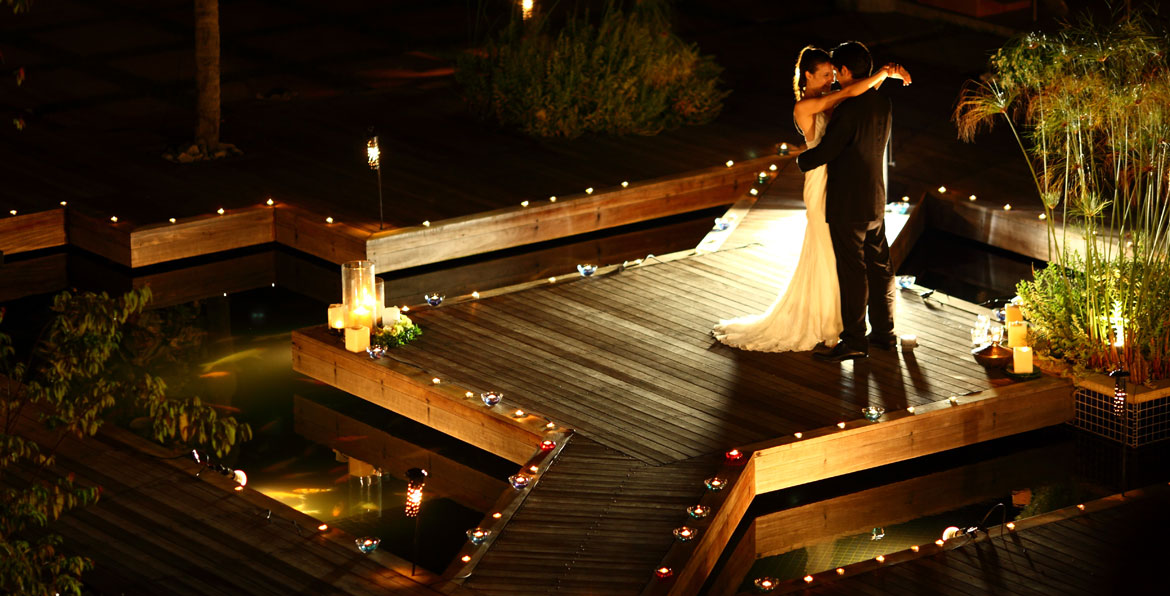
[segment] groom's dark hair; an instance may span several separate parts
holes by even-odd
[[[857,41],[848,41],[839,45],[832,50],[831,57],[831,62],[834,67],[839,69],[843,66],[849,69],[855,79],[865,78],[872,74],[872,58],[865,45]]]

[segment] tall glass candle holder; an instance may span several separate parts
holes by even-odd
[[[343,262],[341,269],[343,303],[346,309],[347,327],[364,326],[368,329],[373,329],[376,307],[376,295],[374,262],[366,260]]]
[[[379,328],[384,326],[385,299],[385,287],[384,280],[376,277],[375,286],[375,312],[374,314],[376,326]]]

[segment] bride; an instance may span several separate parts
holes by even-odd
[[[721,343],[747,350],[775,352],[811,350],[822,342],[830,346],[835,343],[842,329],[839,290],[835,259],[825,215],[826,183],[826,165],[805,173],[803,197],[806,208],[807,225],[797,266],[787,287],[765,312],[722,321],[714,327],[713,334]],[[805,137],[807,148],[815,147],[822,137],[832,111],[841,102],[878,86],[888,77],[900,78],[909,83],[910,77],[903,68],[894,64],[887,65],[868,78],[858,80],[835,92],[830,90],[835,74],[828,52],[809,45],[802,49],[797,59],[793,83],[796,100],[794,118],[797,128]]]

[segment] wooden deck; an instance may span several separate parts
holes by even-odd
[[[445,577],[488,592],[655,594],[695,594],[753,498],[762,493],[1063,422],[1073,416],[1070,384],[1053,378],[1019,384],[989,374],[969,357],[969,327],[979,307],[941,295],[926,301],[909,289],[898,294],[898,332],[917,334],[921,346],[912,351],[872,351],[869,359],[840,365],[820,363],[805,353],[764,354],[738,351],[716,343],[708,332],[718,319],[764,310],[791,274],[793,239],[783,231],[800,210],[766,208],[789,201],[782,171],[774,196],[766,196],[742,216],[742,234],[733,229],[718,251],[669,255],[626,267],[607,267],[588,279],[572,274],[470,297],[455,297],[438,308],[414,307],[410,316],[426,330],[423,337],[378,362],[346,351],[321,327],[294,332],[294,369],[520,463],[530,457],[544,430],[569,444],[506,520],[483,520],[497,534],[489,546],[465,548],[469,563],[453,563]],[[684,523],[700,529],[698,540],[674,543],[670,531]],[[720,453],[736,446],[752,456],[739,466],[722,465]],[[491,389],[504,392],[504,404],[486,409],[476,394]],[[689,520],[685,507],[700,502],[716,512],[705,520]],[[862,420],[862,407],[883,406],[888,412],[879,425]],[[708,494],[701,479],[719,475],[729,489]],[[660,564],[673,568],[672,579],[656,581],[651,571]],[[518,407],[527,413],[521,420],[509,416]],[[897,228],[914,231],[912,218]],[[540,428],[549,419],[554,430]]]
[[[420,596],[457,593],[461,589],[424,570],[411,577],[410,564],[382,551],[363,556],[354,548],[354,537],[338,529],[317,530],[318,521],[253,490],[233,491],[234,483],[212,472],[195,477],[201,466],[127,432],[107,425],[94,437],[81,442],[69,436],[59,444],[55,473],[74,474],[81,484],[102,487],[98,504],[65,514],[51,529],[65,537],[65,549],[94,559],[95,569],[83,576],[87,586],[101,594],[281,595],[294,594],[364,594],[382,592]],[[26,418],[17,428],[18,433],[51,448],[57,439]]]
[[[1100,594],[1154,594],[1164,592],[1164,548],[1160,546],[1166,531],[1170,531],[1170,488],[1163,484],[1016,521],[1011,529],[997,525],[978,535],[978,539],[957,538],[940,547],[933,544],[923,545],[918,554],[908,550],[886,556],[884,563],[872,560],[848,566],[840,577],[835,571],[812,575],[812,581],[795,580],[781,583],[772,594],[962,594],[974,596],[986,594],[1061,594],[1090,596]]]

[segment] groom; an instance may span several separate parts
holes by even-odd
[[[819,144],[801,154],[797,160],[799,168],[806,172],[827,163],[826,216],[836,260],[843,327],[839,342],[830,350],[813,353],[816,359],[833,362],[867,357],[870,345],[892,350],[894,344],[894,279],[884,225],[885,185],[885,152],[891,129],[891,103],[874,88],[856,97],[847,99],[838,105]],[[842,43],[832,51],[831,61],[841,85],[871,75],[872,60],[868,50],[858,41]],[[866,335],[866,306],[873,333]]]

